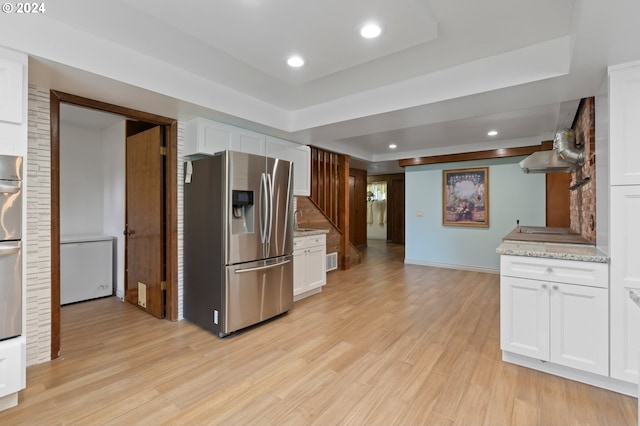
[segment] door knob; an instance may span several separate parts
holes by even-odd
[[[135,230],[130,230],[127,228],[123,231],[123,235],[127,236],[127,237],[132,235],[135,234]]]

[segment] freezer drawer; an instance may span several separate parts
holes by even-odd
[[[60,304],[65,304],[113,295],[113,269],[112,265],[113,253],[112,239],[108,240],[73,242],[62,243],[60,250],[60,263],[61,285]]]
[[[226,267],[225,303],[223,333],[227,334],[260,322],[290,310],[293,305],[293,268],[292,255],[272,259]]]
[[[22,328],[22,292],[21,277],[22,273],[21,260],[21,241],[13,242],[0,242],[0,340],[6,339],[20,335]]]

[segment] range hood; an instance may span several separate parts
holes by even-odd
[[[584,164],[584,150],[582,145],[575,144],[575,135],[572,129],[565,129],[556,133],[553,145],[553,150],[535,152],[520,162],[519,164],[524,173],[564,173],[573,171]]]

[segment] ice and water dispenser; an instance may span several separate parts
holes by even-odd
[[[245,190],[232,190],[232,234],[249,233],[254,233],[254,202],[253,191]]]

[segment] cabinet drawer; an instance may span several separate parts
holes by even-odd
[[[501,258],[501,275],[507,276],[524,278],[563,283],[583,285],[594,287],[608,288],[608,264],[602,263],[527,257],[523,256],[513,256],[503,255]]]
[[[325,235],[309,235],[311,236],[295,237],[293,240],[293,247],[295,251],[299,249],[312,247],[326,245],[326,239]]]

